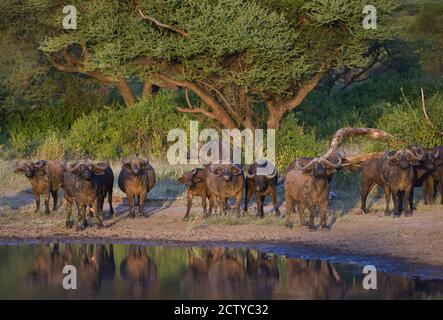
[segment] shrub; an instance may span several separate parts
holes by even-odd
[[[417,98],[410,103],[405,97],[403,103],[391,106],[390,110],[383,115],[377,123],[377,127],[386,131],[392,134],[398,138],[401,146],[406,146],[412,144],[418,144],[424,147],[428,148],[443,144],[443,137],[436,132],[427,122],[423,114],[421,104],[421,100]],[[443,98],[440,93],[426,99],[426,103],[429,116],[440,131],[443,131],[443,102]]]
[[[116,158],[127,157],[133,154],[140,154],[159,157],[165,155],[168,144],[166,140],[168,131],[173,128],[188,129],[188,119],[186,115],[179,114],[176,110],[175,93],[162,92],[146,101],[141,101],[130,108],[109,108],[105,111],[95,111],[76,120],[66,138],[67,147],[74,157],[87,156],[98,158]]]
[[[48,134],[42,143],[37,149],[33,157],[40,159],[53,160],[60,160],[64,159],[65,155],[65,149],[64,140],[55,132],[49,132]]]
[[[326,150],[328,143],[326,140],[322,141],[317,141],[315,133],[313,130],[305,130],[302,125],[299,124],[296,117],[293,113],[289,113],[283,120],[276,134],[276,160],[277,166],[282,173],[285,170],[288,164],[296,158],[302,156],[310,156],[314,157],[322,153]]]

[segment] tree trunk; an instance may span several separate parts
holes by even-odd
[[[134,105],[135,103],[135,98],[133,93],[131,89],[125,80],[119,80],[116,84],[122,96],[127,107],[130,107]]]
[[[267,128],[270,129],[278,129],[280,125],[281,120],[285,112],[278,109],[268,108],[269,112],[267,122]]]

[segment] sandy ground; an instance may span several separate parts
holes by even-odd
[[[385,217],[381,211],[365,215],[359,215],[356,210],[344,216],[330,217],[331,231],[320,231],[312,232],[299,226],[289,229],[280,223],[260,224],[253,221],[247,224],[234,225],[207,223],[201,216],[201,209],[197,207],[193,208],[194,217],[189,221],[183,221],[184,209],[182,204],[157,205],[149,203],[147,207],[147,217],[143,218],[138,217],[133,219],[128,217],[126,202],[121,199],[115,199],[114,207],[117,211],[113,218],[104,220],[105,229],[98,229],[95,225],[83,231],[67,230],[64,226],[64,215],[62,209],[49,215],[33,212],[33,196],[28,193],[18,193],[0,190],[0,197],[3,197],[3,209],[9,203],[9,210],[0,209],[0,241],[59,240],[154,241],[163,242],[167,241],[188,242],[196,242],[202,245],[215,242],[231,242],[296,245],[322,249],[331,254],[346,254],[370,257],[389,257],[412,263],[443,268],[443,207],[435,206],[428,212],[418,212],[409,218],[403,216],[398,218]],[[294,221],[298,221],[298,217],[294,216]],[[284,214],[284,204],[281,210]],[[265,211],[271,211],[268,206]]]

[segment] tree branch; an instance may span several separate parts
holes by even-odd
[[[192,39],[187,32],[176,27],[166,24],[163,23],[152,17],[148,15],[146,15],[139,9],[138,11],[139,15],[143,20],[147,20],[152,22],[157,26],[160,28],[166,29],[177,33],[181,35],[190,41],[192,41]]]

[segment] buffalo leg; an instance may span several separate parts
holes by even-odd
[[[50,193],[48,190],[47,193],[46,191],[44,195],[45,197],[45,202],[44,200],[45,206],[45,214],[49,214],[50,212],[49,205],[50,197]]]
[[[414,201],[410,199],[413,198],[413,188],[409,188],[405,190],[403,200],[405,215],[406,216],[412,216],[414,210],[415,210],[413,202]],[[406,209],[406,206],[408,202],[409,199],[409,210]]]
[[[328,218],[327,216],[328,206],[328,194],[327,192],[321,201],[319,207],[321,222],[321,228],[324,229],[329,229],[327,222]]]
[[[111,217],[112,216],[114,215],[114,211],[112,203],[113,199],[113,192],[112,187],[109,191],[108,189],[108,201],[110,209],[109,213]]]
[[[249,188],[248,185],[248,183],[246,183],[246,195],[244,207],[244,211],[247,212],[248,210],[249,203],[253,193],[253,188]]]
[[[438,181],[440,188],[440,198],[441,196],[440,204],[442,204],[443,206],[443,175],[441,175],[440,178],[439,183]]]
[[[387,216],[391,215],[390,207],[391,195],[391,191],[389,187],[387,186],[385,186],[384,189],[385,199],[386,205],[385,212],[385,216]]]
[[[102,211],[104,199],[104,197],[101,197],[101,199],[98,199],[95,204],[93,209],[95,214],[95,216],[97,223],[98,228],[102,228],[104,227],[102,219]]]
[[[40,210],[40,194],[36,193],[34,193],[35,198],[36,206],[35,212],[39,212]]]
[[[414,188],[411,188],[410,193],[409,191],[408,202],[405,202],[404,207],[405,205],[405,210],[406,208],[406,203],[408,203],[410,208],[413,208],[410,210],[416,210],[416,208],[414,204]],[[405,194],[407,193],[406,191]]]
[[[73,228],[72,227],[72,223],[71,219],[72,211],[72,199],[70,199],[65,193],[65,205],[67,212],[66,220],[65,225],[67,229]]]
[[[392,196],[394,204],[394,216],[397,216],[401,214],[400,209],[400,195],[398,191],[396,190],[392,190]]]
[[[51,195],[53,199],[53,211],[56,211],[57,210],[58,198],[58,192],[56,191],[51,191]]]
[[[287,195],[285,195],[286,201],[286,215],[285,226],[290,227],[292,227],[291,219],[291,215],[294,210],[295,202],[293,198]]]
[[[235,206],[237,216],[241,217],[241,203],[243,196],[243,192],[240,192],[235,198],[236,201]],[[226,203],[226,200],[225,201]]]
[[[203,216],[205,216],[206,212],[206,196],[202,196],[202,204],[203,212]]]
[[[423,185],[423,191],[424,203],[425,205],[429,205],[434,203],[434,199],[433,197],[435,185],[434,184],[434,180],[432,177],[428,177],[424,182]]]
[[[145,213],[144,212],[144,207],[146,199],[147,193],[148,192],[144,192],[140,195],[139,196],[138,200],[139,206],[139,213],[140,217],[143,217]]]
[[[256,193],[255,195],[257,206],[257,217],[262,218],[264,217],[263,204],[264,197]]]
[[[281,213],[279,209],[278,199],[277,195],[277,191],[276,187],[274,188],[272,188],[271,195],[272,201],[275,211],[275,215],[278,217],[282,216],[281,215]]]
[[[129,216],[132,218],[136,217],[135,216],[135,195],[131,194],[128,194],[128,200],[130,208],[130,211]]]
[[[85,229],[86,225],[86,205],[81,204],[78,202],[76,202],[77,210],[77,225],[76,229],[77,231]]]
[[[190,215],[190,211],[192,206],[193,196],[190,191],[189,193],[188,191],[187,198],[187,207],[185,217],[184,215],[183,220],[188,219]]]
[[[213,203],[210,196],[208,194],[206,197],[209,202],[209,208],[208,210],[210,211],[204,211],[204,216],[207,217],[209,212],[209,215],[212,211]],[[205,201],[206,203],[206,200]]]
[[[309,226],[309,225],[310,224],[306,223],[305,216],[305,212],[306,204],[303,202],[297,202],[297,210],[299,214],[300,225],[304,227]]]
[[[361,193],[361,209],[362,213],[366,214],[367,212],[366,203],[368,195],[372,188],[374,184],[372,181],[366,180],[363,177]]]

